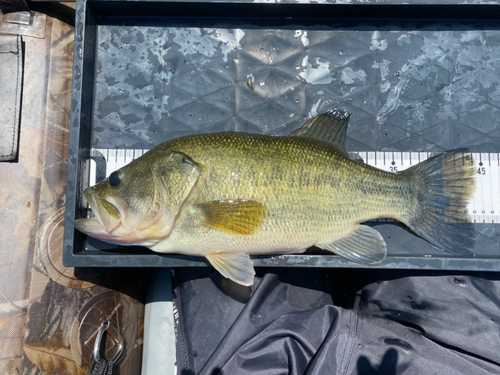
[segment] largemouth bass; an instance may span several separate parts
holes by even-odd
[[[238,133],[203,134],[175,139],[159,145],[124,167],[112,173],[109,178],[84,191],[95,218],[76,220],[75,226],[79,231],[104,241],[124,245],[141,245],[161,253],[178,253],[205,257],[224,276],[244,285],[252,285],[255,272],[249,254],[300,253],[313,246],[327,250],[353,261],[366,264],[377,264],[384,260],[387,252],[385,241],[378,231],[361,223],[378,218],[392,218],[404,223],[416,234],[440,249],[458,255],[470,255],[475,243],[473,225],[469,223],[465,208],[475,188],[474,171],[470,155],[463,149],[443,153],[399,173],[386,172],[349,158],[344,148],[349,114],[335,110],[314,117],[288,137]]]

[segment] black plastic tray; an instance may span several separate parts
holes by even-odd
[[[474,152],[500,152],[500,123],[496,116],[500,111],[500,92],[496,87],[500,80],[500,6],[493,4],[461,4],[457,1],[432,1],[407,4],[397,1],[356,4],[325,4],[221,2],[78,1],[76,13],[72,114],[68,171],[63,262],[67,266],[111,267],[206,266],[204,258],[157,254],[143,248],[113,246],[87,237],[74,230],[74,219],[88,215],[81,193],[88,185],[91,148],[149,149],[169,139],[189,134],[230,130],[283,135],[290,133],[320,109],[339,107],[353,113],[348,134],[347,151],[439,151],[460,146],[470,147]],[[471,270],[500,270],[500,224],[476,224],[477,236],[476,257],[464,260],[441,252],[392,223],[374,223],[387,241],[389,257],[378,267]],[[362,267],[334,255],[316,254],[253,257],[255,266]],[[250,75],[253,79],[253,92],[246,84]]]

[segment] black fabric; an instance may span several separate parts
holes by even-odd
[[[113,365],[112,361],[109,361],[105,359],[102,358],[97,361],[94,361],[91,366],[89,370],[88,375],[112,375],[113,371]]]
[[[441,374],[500,374],[500,275],[496,273],[480,273],[456,274],[406,271],[291,269],[266,272],[262,278],[257,277],[250,299],[244,304],[244,291],[231,289],[214,271],[195,269],[176,269],[175,274],[174,302],[176,311],[177,361],[178,375],[249,374]]]

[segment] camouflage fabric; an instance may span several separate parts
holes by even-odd
[[[89,370],[92,359],[92,351],[97,333],[103,322],[109,317],[125,342],[125,350],[117,366],[121,375],[140,373],[142,350],[144,303],[150,270],[81,269],[67,268],[62,265],[62,247],[71,96],[73,45],[73,28],[56,19],[48,18],[45,39],[25,38],[25,64],[24,87],[19,157],[18,163],[0,163],[0,305],[0,374],[61,375],[84,375]],[[106,336],[106,358],[112,358],[121,339],[111,329]]]

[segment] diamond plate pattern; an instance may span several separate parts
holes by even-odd
[[[335,23],[330,26],[300,26],[268,29],[248,25],[241,22],[232,26],[206,27],[101,26],[98,35],[93,146],[104,148],[148,148],[174,137],[196,133],[223,131],[242,131],[269,134],[287,134],[302,124],[306,118],[331,107],[340,107],[353,113],[348,134],[348,149],[366,150],[439,151],[461,146],[471,147],[475,151],[500,152],[500,32],[497,25],[490,23],[433,22],[429,23]],[[247,84],[249,77],[252,81],[252,91]]]

